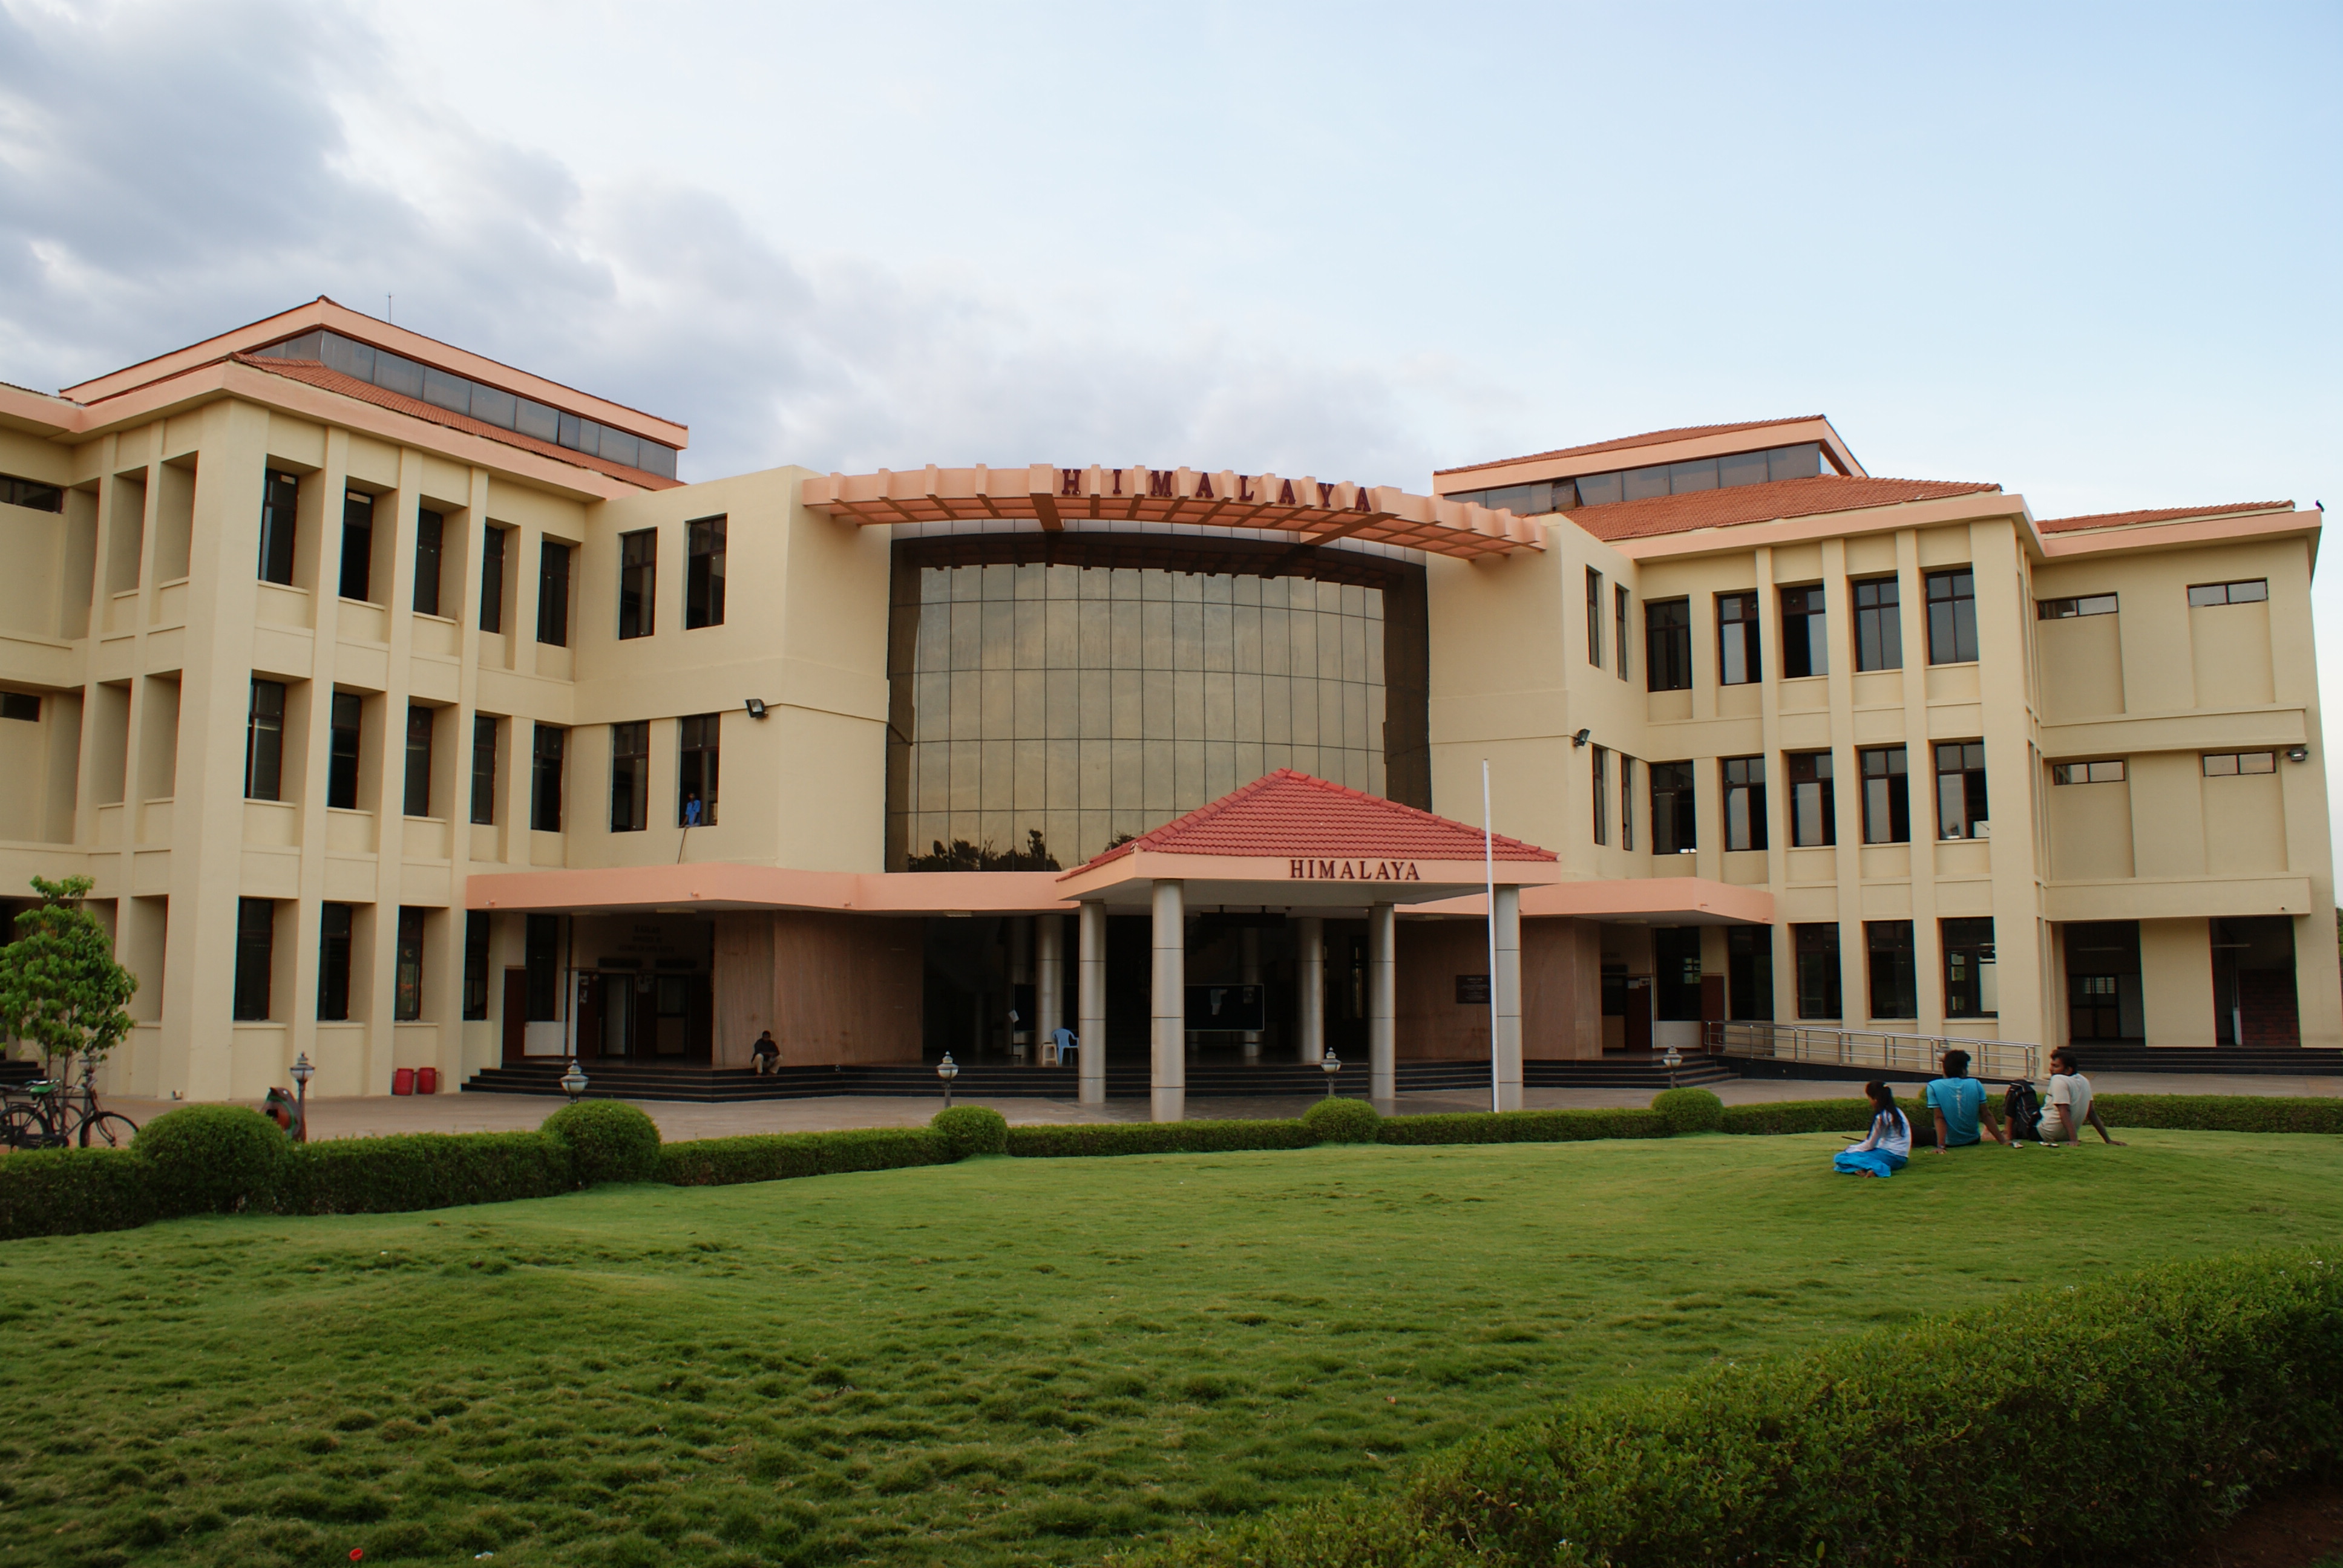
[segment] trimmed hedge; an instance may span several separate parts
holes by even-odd
[[[0,1239],[84,1233],[136,1228],[159,1218],[148,1163],[125,1149],[65,1149],[14,1151],[0,1157]]]
[[[949,1144],[956,1160],[980,1154],[996,1155],[1006,1153],[1007,1121],[999,1111],[984,1106],[949,1107],[930,1118],[930,1126]]]
[[[552,1196],[578,1187],[569,1146],[542,1131],[451,1134],[425,1133],[320,1141],[292,1147],[275,1196],[276,1211],[297,1214],[399,1212]]]
[[[1394,1145],[1415,1145],[1567,1141],[1666,1137],[1670,1133],[1663,1115],[1654,1111],[1622,1108],[1541,1110],[1498,1112],[1437,1113],[1383,1119],[1379,1131],[1379,1142]]]
[[[1318,1144],[1318,1137],[1300,1118],[1181,1121],[1170,1123],[1104,1123],[1011,1127],[1006,1150],[1012,1157],[1059,1158],[1185,1152],[1209,1152],[1310,1148]]]
[[[1774,1135],[1825,1131],[1862,1133],[1869,1128],[1872,1113],[1869,1101],[1859,1094],[1848,1099],[1735,1105],[1725,1109],[1718,1130],[1729,1134]],[[1916,1135],[1919,1130],[1922,1117],[1912,1118]]]
[[[775,1181],[829,1174],[950,1163],[958,1158],[948,1138],[930,1129],[877,1129],[807,1133],[751,1135],[695,1141],[661,1146],[657,1181],[680,1186],[710,1186]]]
[[[1366,1101],[1329,1096],[1310,1107],[1301,1120],[1318,1142],[1324,1144],[1351,1144],[1377,1142],[1379,1129],[1383,1118]]]
[[[1715,1092],[1704,1088],[1689,1086],[1661,1091],[1651,1101],[1651,1109],[1664,1119],[1671,1134],[1707,1133],[1721,1130],[1725,1103]]]
[[[657,1180],[661,1140],[655,1121],[638,1107],[618,1101],[580,1101],[563,1107],[541,1122],[540,1132],[568,1146],[577,1186],[587,1187],[605,1183],[640,1183]]]
[[[2160,1267],[2073,1288],[2031,1292],[2007,1302],[1751,1367],[1716,1366],[1664,1388],[1589,1400],[1539,1423],[1485,1436],[1422,1465],[1393,1493],[1313,1504],[1143,1554],[1143,1561],[1194,1568],[1363,1568],[1390,1564],[1638,1568],[1776,1563],[1896,1563],[1917,1568],[2153,1562],[2293,1476],[2343,1462],[2343,1269],[2327,1253],[2296,1251]]]
[[[159,1215],[234,1212],[248,1207],[266,1210],[281,1179],[290,1144],[282,1128],[249,1107],[223,1104],[193,1104],[172,1110],[148,1122],[133,1139],[132,1154],[146,1162],[150,1197]]]
[[[2127,1127],[2274,1133],[2343,1133],[2343,1099],[2306,1097],[2198,1095],[2112,1094],[2097,1096],[2093,1101],[2102,1119],[2114,1131]]]

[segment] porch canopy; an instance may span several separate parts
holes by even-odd
[[[1395,1093],[1395,918],[1399,907],[1482,894],[1494,879],[1495,967],[1492,978],[1494,1069],[1500,1106],[1519,1107],[1522,1076],[1520,920],[1522,889],[1559,883],[1563,871],[1552,851],[1282,768],[1060,876],[1061,894],[1080,905],[1080,1038],[1103,1039],[1105,919],[1109,906],[1144,906],[1154,924],[1151,979],[1151,1099],[1155,1121],[1179,1120],[1185,1111],[1184,917],[1191,909],[1279,910],[1298,919],[1302,1059],[1322,1058],[1323,920],[1330,915],[1364,915],[1369,925],[1368,1006],[1371,1096],[1386,1101]],[[1102,1053],[1083,1051],[1083,1097],[1103,1096]]]

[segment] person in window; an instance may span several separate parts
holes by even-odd
[[[2097,1112],[2089,1080],[2082,1074],[2069,1049],[2055,1048],[2049,1058],[2051,1075],[2037,1135],[2043,1145],[2054,1149],[2063,1142],[2080,1146],[2079,1131],[2086,1124],[2097,1129],[2107,1145],[2121,1146],[2120,1141],[2114,1140]]]
[[[687,828],[700,825],[702,819],[702,802],[695,790],[687,795],[682,814],[683,826]]]
[[[758,1075],[777,1074],[781,1063],[780,1050],[769,1030],[762,1031],[752,1048],[752,1065]]]
[[[1984,1086],[1969,1074],[1969,1056],[1965,1050],[1946,1050],[1942,1060],[1943,1076],[1926,1086],[1925,1101],[1933,1110],[1936,1136],[1936,1150],[1941,1154],[1950,1147],[1972,1146],[1981,1142],[1980,1117],[1997,1142],[2016,1147],[2003,1131],[1987,1101]]]
[[[1907,1116],[1896,1106],[1892,1088],[1881,1081],[1865,1085],[1874,1113],[1867,1136],[1835,1156],[1834,1168],[1836,1172],[1885,1180],[1907,1164],[1913,1134]]]

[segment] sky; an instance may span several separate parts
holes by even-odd
[[[356,308],[692,427],[686,479],[798,461],[820,470],[1036,461],[1305,472],[1426,491],[1432,469],[1670,426],[1826,413],[1873,474],[2000,482],[2042,516],[2243,500],[2343,498],[2337,254],[2343,226],[2343,5],[784,5],[197,0],[76,5],[0,0],[0,379],[54,389],[326,293]],[[2343,570],[2315,581],[2323,690],[2343,693]]]

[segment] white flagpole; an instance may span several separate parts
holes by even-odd
[[[1493,888],[1493,844],[1491,806],[1489,761],[1483,759],[1485,892],[1487,903],[1488,990],[1492,1030],[1492,1112],[1502,1110],[1499,1083],[1500,1067],[1498,1060],[1498,986]]]

